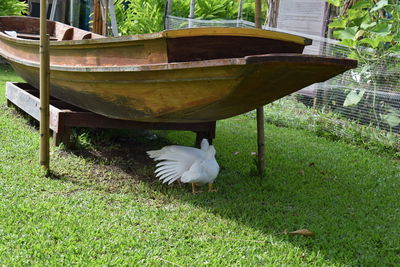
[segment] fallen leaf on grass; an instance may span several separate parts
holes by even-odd
[[[301,230],[292,231],[294,232],[290,232],[287,234],[296,235],[311,236],[312,236],[315,234],[307,229],[299,229]]]
[[[305,173],[303,169],[302,169],[298,172],[303,176],[305,175]]]
[[[312,161],[309,165],[309,167],[314,167],[315,165],[314,161],[313,163]]]

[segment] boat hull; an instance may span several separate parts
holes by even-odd
[[[254,109],[298,90],[313,83],[323,81],[354,67],[358,64],[353,60],[301,55],[304,46],[310,43],[308,39],[288,34],[256,29],[226,28],[201,28],[166,31],[159,33],[108,38],[56,22],[48,21],[48,29],[51,36],[50,49],[50,81],[51,95],[76,106],[112,118],[148,122],[204,122],[228,118]],[[14,68],[18,74],[34,87],[39,88],[39,19],[24,17],[0,17],[0,53]],[[6,31],[15,31],[11,35]]]
[[[50,77],[51,95],[80,107],[111,118],[148,122],[203,122],[224,119],[244,113],[273,101],[298,90],[315,82],[323,81],[355,66],[352,60],[316,57],[294,54],[271,54],[273,55],[250,56],[245,58],[203,62],[164,64],[133,68],[109,68],[76,69],[69,71],[62,69],[52,69]],[[39,68],[13,62],[13,67],[26,81],[36,87],[40,84],[37,79],[39,72]]]

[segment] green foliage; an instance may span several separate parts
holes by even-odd
[[[123,35],[129,35],[147,33],[158,32],[163,30],[163,26],[165,7],[165,0],[116,0],[115,5],[116,12],[116,16],[118,24],[119,32]]]
[[[233,2],[229,0],[199,0],[196,4],[195,16],[199,19],[210,20],[221,18],[230,18],[233,13],[234,2]]]
[[[119,30],[122,35],[127,35],[145,33],[158,32],[162,30],[164,26],[163,24],[165,12],[165,0],[116,0],[115,2],[116,14]],[[195,18],[198,19],[208,20],[229,19],[236,19],[238,10],[238,1],[232,0],[196,0]],[[189,16],[190,0],[174,0],[173,3],[171,15],[179,17],[186,18]],[[250,21],[254,21],[254,0],[245,0],[243,3],[243,19]],[[263,10],[263,15],[266,13]]]
[[[0,3],[0,16],[17,16],[25,14],[27,14],[28,7],[26,3],[18,0],[1,0]]]
[[[388,77],[389,73],[397,74],[400,67],[399,61],[392,57],[393,53],[400,56],[400,5],[398,0],[382,0],[378,1],[370,0],[357,0],[351,8],[344,10],[344,0],[328,0],[329,3],[339,8],[341,16],[335,18],[329,26],[334,30],[333,34],[336,38],[341,40],[341,44],[351,47],[353,51],[349,56],[358,60],[360,65],[365,65],[368,69],[362,68],[357,75],[361,76],[368,72],[369,78],[369,83],[373,88],[374,92],[388,80],[396,80],[396,76],[393,78]],[[385,105],[387,109],[385,114],[379,115],[375,109],[375,94],[372,107],[376,126],[382,118],[389,125],[397,125],[395,122],[399,119],[398,112],[394,113],[390,111],[391,106]],[[353,90],[348,93],[344,106],[357,105],[364,96],[364,91],[357,92]],[[388,73],[380,73],[373,70],[385,60]],[[389,71],[393,69],[397,71]]]
[[[232,0],[197,0],[196,3],[195,17],[199,19],[213,20],[220,19],[236,19],[238,10],[238,1]],[[190,0],[174,0],[173,2],[172,15],[174,16],[187,18],[189,16],[189,12]],[[254,0],[244,0],[242,8],[243,19],[253,22],[254,20]]]
[[[396,127],[400,125],[400,114],[399,110],[397,110],[391,107],[388,108],[388,113],[384,115],[383,114],[383,119],[391,128]]]
[[[364,62],[370,60],[381,60],[382,56],[391,53],[398,53],[400,56],[400,45],[399,41],[400,27],[400,6],[398,0],[380,0],[378,3],[373,0],[358,0],[351,8],[345,11],[341,10],[339,11],[344,14],[334,19],[329,27],[334,29],[334,36],[342,41],[342,44],[355,48],[361,46],[373,48],[376,52],[369,58],[365,58],[365,55],[358,54],[358,59]],[[345,0],[328,0],[329,3],[342,9],[344,5]]]
[[[186,18],[189,16],[190,8],[190,1],[188,0],[174,0],[173,3],[171,15],[179,17]]]
[[[337,114],[331,112],[312,109],[305,106],[291,97],[287,97],[265,106],[265,118],[267,122],[282,127],[286,127],[300,129],[304,129],[314,133],[319,136],[337,141],[338,140],[353,144],[355,144],[380,153],[387,154],[400,159],[400,136],[397,134],[376,129],[372,127],[361,125],[356,122],[346,119]],[[396,126],[400,123],[395,115],[397,111],[393,109],[387,119],[392,123],[392,127]],[[255,117],[255,112],[250,112],[246,116]]]

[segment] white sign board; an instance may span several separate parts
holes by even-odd
[[[278,29],[318,36],[324,36],[324,25],[327,3],[323,0],[281,0],[278,13],[277,24]],[[314,42],[314,44],[309,46],[304,49],[304,54],[319,54],[321,42]],[[301,90],[300,94],[306,95],[314,97],[316,93],[315,87],[312,85]]]
[[[327,5],[324,0],[281,0],[278,13],[277,28],[291,31],[313,35],[322,36],[324,32],[323,26],[325,18],[325,10]]]

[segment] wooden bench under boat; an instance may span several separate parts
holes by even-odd
[[[284,96],[316,82],[321,82],[356,66],[357,62],[353,60],[327,57],[302,55],[303,47],[311,43],[309,39],[289,34],[257,29],[239,28],[200,28],[164,31],[159,33],[116,37],[106,37],[75,28],[58,22],[48,21],[48,31],[51,37],[50,48],[50,61],[51,69],[50,82],[52,95],[74,105],[111,118],[149,122],[196,122],[213,121],[230,117],[246,112]],[[31,36],[39,34],[39,19],[27,17],[0,17],[0,53],[28,83],[38,88],[39,84],[39,42]],[[16,32],[16,37],[5,32]]]

